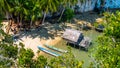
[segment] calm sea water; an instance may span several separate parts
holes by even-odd
[[[72,51],[76,58],[77,59],[84,62],[83,68],[84,67],[85,68],[89,66],[91,61],[91,58],[89,57],[90,53],[89,51],[93,48],[97,46],[97,42],[96,42],[98,35],[99,37],[102,33],[97,32],[94,30],[90,30],[86,31],[83,31],[84,36],[87,36],[91,38],[92,40],[92,45],[90,46],[88,51],[85,51],[78,48],[71,47]],[[68,45],[67,47],[66,42],[65,40],[61,40],[60,42],[55,45],[54,46],[58,48],[65,49],[65,50],[68,49]],[[53,56],[47,54],[43,55],[48,58],[49,56],[49,58],[53,58]]]

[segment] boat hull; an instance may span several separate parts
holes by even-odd
[[[49,50],[46,49],[40,46],[38,46],[38,49],[49,54],[57,57],[61,55],[59,54],[58,54]]]
[[[64,53],[67,53],[67,50],[63,50],[52,46],[50,46],[46,44],[43,45],[45,46],[56,51]]]

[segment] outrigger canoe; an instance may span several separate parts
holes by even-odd
[[[60,49],[46,44],[43,45],[51,49],[58,51],[58,52],[67,53],[67,50]]]
[[[49,50],[46,49],[40,46],[37,46],[39,50],[43,51],[49,54],[57,57],[61,55],[59,54],[58,54]]]

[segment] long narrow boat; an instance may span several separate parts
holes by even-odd
[[[37,46],[39,50],[40,49],[42,51],[43,51],[49,54],[57,57],[61,55],[59,54],[58,54],[49,50],[46,49],[40,46]]]
[[[43,45],[51,49],[64,53],[67,53],[67,50],[60,49],[46,44]]]

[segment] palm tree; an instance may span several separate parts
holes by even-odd
[[[58,10],[57,9],[60,3],[59,0],[40,0],[39,5],[40,3],[40,8],[43,12],[44,14],[42,23],[44,23],[46,15],[46,13],[50,12],[54,12]]]
[[[9,13],[11,9],[11,8],[7,1],[5,0],[0,0],[0,11],[2,15],[6,15],[7,13],[7,16],[10,15]]]
[[[7,2],[9,1],[4,0],[0,0],[0,11],[3,16],[7,15],[5,16],[7,16],[7,20],[10,16],[8,15],[11,15],[10,12],[12,9],[9,3]],[[11,26],[10,22],[11,23],[13,21],[9,21],[9,23],[7,28],[7,32],[8,34]]]
[[[5,5],[4,0],[0,0],[0,14],[3,14],[3,9],[6,9],[2,7],[6,6]]]
[[[60,0],[60,3],[63,7],[63,9],[59,18],[58,21],[60,21],[64,12],[66,7],[70,8],[72,6],[76,4],[78,0]]]

